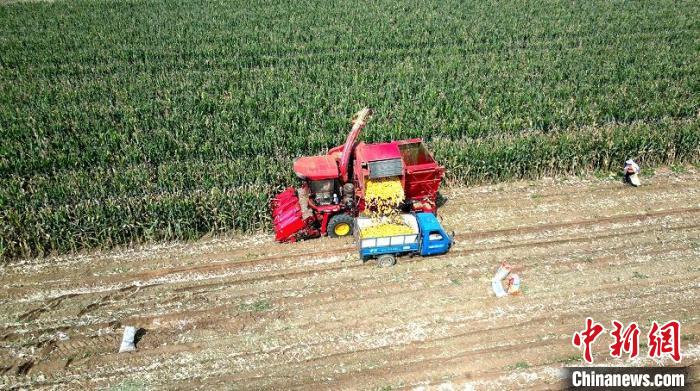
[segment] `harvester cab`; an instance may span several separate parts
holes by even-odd
[[[293,169],[295,173],[303,182],[302,186],[307,188],[309,195],[316,205],[324,206],[332,204],[335,198],[337,198],[339,190],[339,173],[336,160],[329,156],[314,156],[312,157],[303,157],[298,159],[294,162]]]
[[[353,234],[354,219],[365,207],[366,181],[394,177],[399,179],[405,191],[407,211],[423,211],[435,213],[437,192],[445,170],[432,157],[423,144],[421,139],[415,139],[374,144],[357,143],[357,139],[372,112],[366,108],[356,114],[352,120],[352,128],[344,144],[330,149],[326,155],[320,156],[300,157],[294,161],[293,170],[302,183],[298,188],[289,187],[270,202],[277,241],[294,241],[326,235],[334,237],[347,236]]]

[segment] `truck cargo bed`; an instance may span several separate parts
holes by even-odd
[[[411,214],[402,214],[401,216],[405,224],[411,228],[413,233],[404,235],[362,238],[362,230],[374,224],[371,218],[365,217],[358,217],[356,220],[356,230],[360,246],[360,253],[363,258],[375,256],[383,254],[395,254],[419,251],[419,240],[418,236],[419,232],[418,223],[415,216]]]

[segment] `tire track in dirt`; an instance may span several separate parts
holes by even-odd
[[[648,295],[636,295],[637,299],[641,297],[645,297]],[[642,287],[641,283],[640,285],[639,283],[638,288]],[[653,281],[654,284],[658,282],[659,281]],[[216,328],[219,329],[218,325]],[[585,292],[581,292],[579,293],[583,293]],[[341,303],[337,303],[335,304],[339,304]],[[259,353],[261,352],[256,352]],[[268,353],[270,352],[265,352]],[[676,285],[678,285],[677,283]],[[516,325],[515,327],[517,327]],[[253,353],[255,353],[254,351]],[[604,290],[605,292],[605,289]]]
[[[611,194],[615,195],[630,196],[629,189],[620,181],[613,181],[593,182],[594,186],[579,186],[576,181],[566,182],[568,181],[550,183],[546,186],[540,186],[534,187],[527,183],[519,182],[483,186],[482,191],[478,189],[458,187],[450,189],[448,195],[448,204],[453,198],[459,200],[469,196],[483,196],[479,201],[479,207],[490,207],[490,209],[503,205],[504,201],[509,202],[518,201],[520,197],[513,197],[514,192],[528,193],[524,196],[530,199],[532,194],[536,194],[539,198],[550,202],[555,201],[567,201],[578,198],[585,198],[595,200],[606,200]],[[651,182],[646,184],[640,189],[635,189],[649,193],[658,193],[671,195],[697,189],[700,185],[700,181],[694,178],[689,178],[678,182],[666,180],[659,182]],[[488,198],[484,198],[484,188],[488,193]],[[501,189],[505,185],[509,189]],[[539,183],[548,183],[543,180]]]
[[[501,332],[505,332],[511,329],[516,330],[521,329],[526,325],[530,324],[534,321],[546,322],[550,317],[543,316],[536,319],[532,319],[521,323],[507,326],[492,328],[487,330],[471,331],[456,335],[431,340],[421,341],[413,341],[407,345],[433,344],[448,341],[455,338],[472,337],[475,339],[483,339],[480,335],[484,333]],[[339,359],[336,361],[348,361],[341,358],[349,355],[362,354],[370,352],[380,352],[385,349],[394,351],[398,348],[400,348],[404,345],[392,345],[369,349],[364,349],[346,352],[342,352],[325,356],[312,358],[302,362],[288,363],[280,363],[279,366],[300,365],[306,368],[313,362],[322,361],[326,363],[330,360]],[[249,381],[257,380],[258,376],[250,378],[227,378],[226,381],[241,381],[245,384],[250,384]],[[481,354],[492,352],[500,352],[501,347],[493,349],[482,349]],[[251,355],[260,354],[269,355],[271,351],[263,352],[250,352]],[[519,345],[509,345],[503,349],[511,350]],[[580,319],[580,315],[571,313],[570,317]],[[594,314],[594,317],[605,313],[601,311]],[[635,306],[629,306],[629,310],[634,310]],[[268,370],[272,367],[267,366]],[[672,307],[667,310],[673,310]],[[391,368],[386,370],[392,370]]]
[[[172,289],[176,292],[184,292],[182,291],[191,292],[195,295],[218,292],[221,293],[226,288],[231,288],[228,281],[222,281],[220,282],[188,286]],[[266,294],[275,295],[284,295],[288,290],[274,290],[276,291],[265,290]],[[677,250],[688,249],[687,245],[677,247],[667,250]],[[647,254],[662,254],[665,250],[659,250]],[[430,263],[435,263],[438,259],[432,258]],[[501,250],[502,248],[496,246],[495,250]],[[258,294],[253,292],[250,296],[254,296]],[[246,296],[235,296],[238,298],[243,298]],[[674,230],[679,227],[671,228],[668,230]],[[686,229],[689,227],[682,227]],[[212,288],[218,288],[216,289],[210,289]],[[288,303],[288,300],[284,301]]]
[[[555,244],[592,241],[604,238],[618,236],[617,233],[612,235],[599,235],[591,237],[538,242],[524,245],[541,246]],[[79,316],[84,314],[99,307],[113,302],[117,298],[115,293],[110,293],[97,302],[90,305],[79,312]],[[143,288],[160,286],[158,284],[138,287],[132,286],[118,290],[117,293],[131,292],[138,291]],[[491,247],[487,249],[482,249],[477,251],[496,251],[511,248],[519,248],[523,245],[508,245],[504,246]],[[275,280],[280,278],[276,275],[262,279],[250,279],[238,282],[237,284],[252,283],[258,281]],[[293,274],[287,274],[281,275],[282,279],[290,279],[296,276],[305,276],[309,273],[297,273]],[[475,252],[474,248],[465,250],[455,250],[451,255],[457,255]],[[668,227],[665,231],[671,231],[679,229],[683,229],[696,228],[695,224],[694,226],[678,227]],[[232,287],[236,285],[230,281],[223,281],[214,285]],[[633,231],[626,231],[624,234],[628,236],[645,232],[645,230],[637,230]],[[196,286],[181,288],[175,288],[176,292],[198,288]],[[361,265],[345,265],[330,270],[337,270],[349,267],[358,267]],[[52,299],[46,304],[55,303],[54,307],[59,301]],[[43,309],[43,307],[36,310],[29,311],[30,314]],[[60,297],[62,299],[74,296],[74,295]],[[448,258],[446,256],[441,258]]]
[[[514,235],[575,227],[579,228],[605,224],[616,224],[627,223],[635,221],[643,221],[656,218],[687,214],[700,213],[700,207],[694,207],[692,208],[681,208],[631,214],[626,214],[618,216],[603,217],[595,219],[585,219],[563,223],[553,223],[534,226],[492,230],[463,233],[456,235],[458,239],[473,239],[505,235]]]
[[[447,358],[440,354],[445,346],[469,346],[475,344],[471,342],[455,343],[455,339],[487,340],[491,341],[494,338],[484,338],[483,334],[490,333],[513,336],[507,340],[515,343],[504,346],[477,350],[476,354],[497,353],[504,349],[508,351],[518,351],[517,347],[521,345],[531,346],[532,342],[526,340],[522,344],[518,344],[517,331],[525,329],[536,329],[533,324],[547,324],[551,319],[550,314],[535,318],[531,318],[523,322],[502,326],[491,327],[483,329],[472,330],[439,338],[415,341],[400,345],[395,345],[341,352],[311,358],[302,362],[288,363],[280,363],[279,366],[297,365],[299,372],[319,362],[327,364],[331,361],[335,361],[339,363],[353,361],[347,356],[370,353],[381,353],[385,350],[390,350],[389,354],[395,356],[396,350],[405,347],[411,351],[402,356],[415,356],[414,352],[420,351],[420,356],[426,356],[430,351],[420,345],[435,345],[432,362],[437,366],[441,366],[445,364],[446,359],[465,358],[474,354],[476,352],[463,352],[457,355]],[[396,373],[396,370],[409,372],[418,372],[415,368],[406,368],[406,363],[400,363],[397,368],[390,364],[382,367],[382,372]],[[581,315],[577,313],[565,314],[557,317],[557,321],[561,322],[567,318],[571,320],[582,320]],[[607,310],[595,307],[591,315],[595,318],[607,317]],[[555,334],[567,334],[571,330],[564,327],[557,329],[548,329]],[[640,307],[633,305],[629,305],[624,309],[630,313],[636,312]],[[677,312],[678,308],[667,307],[663,310],[670,313]],[[239,378],[244,384],[256,378]],[[424,366],[427,360],[423,360],[416,365]]]
[[[530,242],[483,248],[456,249],[445,255],[431,257],[431,259],[440,259],[449,258],[459,255],[477,252],[486,252],[518,248],[522,249],[532,247],[580,242],[587,242],[602,239],[619,237],[623,235],[628,236],[647,233],[648,229],[642,228],[609,234],[605,234],[574,238],[559,239]],[[366,266],[360,263],[329,266],[323,266],[313,269],[273,274],[266,274],[256,277],[229,280],[224,283],[228,286],[280,280],[288,280],[323,273],[328,273]],[[537,232],[577,226],[580,222],[568,223],[563,227],[556,227],[560,224],[551,224],[556,228],[550,228],[549,224],[534,229],[510,233],[517,234]],[[638,216],[623,216],[618,219],[606,219],[606,222],[621,223],[648,218],[646,214]],[[651,217],[665,217],[687,212],[687,210],[675,210],[670,213],[657,212]],[[218,271],[227,270],[227,265],[218,265],[214,267],[203,266],[197,270]],[[663,228],[669,231],[692,229],[699,227],[700,225],[689,225],[678,227]],[[417,259],[412,259],[404,257],[402,263],[420,261]],[[696,212],[700,212],[700,208],[689,208]],[[161,283],[145,285],[148,286],[155,286]],[[180,288],[182,292],[188,288]],[[217,278],[216,275],[209,279]],[[582,220],[581,224],[587,222]]]
[[[551,315],[544,315],[531,318],[526,321],[519,323],[502,326],[490,327],[487,332],[497,332],[508,333],[509,330],[516,330],[533,322],[543,321],[551,319]],[[409,343],[418,345],[426,343],[431,343],[448,342],[452,339],[473,336],[477,338],[484,330],[468,331],[422,341],[414,341]],[[336,353],[327,356],[317,357],[307,360],[304,362],[320,361],[349,354],[353,354],[361,352],[366,352],[370,350],[380,350],[388,347],[378,347],[371,349],[364,349],[360,351],[352,351]],[[283,347],[277,349],[262,351],[243,352],[241,355],[246,356],[252,356],[262,354],[269,354],[286,349]],[[304,343],[304,347],[333,344],[333,339],[312,343]],[[433,317],[437,314],[445,311],[432,312],[432,311],[427,314],[416,315],[414,318],[424,317],[426,315]],[[360,328],[363,326],[371,326],[372,322],[368,321],[360,324],[353,324],[353,328]],[[653,295],[652,293],[640,295],[641,298]],[[457,325],[466,323],[466,321],[462,322],[451,322]],[[412,320],[412,318],[403,319],[404,323]],[[568,317],[580,317],[580,315],[572,314]],[[639,309],[639,307],[634,308],[630,305],[629,309]],[[390,321],[390,317],[388,315],[385,320]],[[682,291],[680,289],[672,293]],[[483,322],[489,322],[485,318]],[[392,345],[393,348],[398,345]],[[282,363],[281,365],[286,365],[286,363]],[[560,316],[557,320],[561,320]],[[456,311],[453,308],[452,312]],[[468,322],[473,322],[473,319]]]
[[[133,291],[134,289],[138,289],[135,287],[130,287],[132,288],[124,289],[122,290],[124,291]],[[230,282],[225,282],[220,283],[223,285],[231,287],[230,286]],[[109,296],[104,296],[107,298],[109,298]]]
[[[460,250],[452,250],[449,254],[431,257],[431,259],[443,259],[452,258],[456,255],[472,254],[478,252],[489,252],[507,249],[523,249],[534,247],[558,244],[567,244],[579,242],[589,242],[602,239],[608,239],[617,238],[621,236],[630,236],[647,233],[648,229],[640,229],[636,230],[629,230],[611,234],[605,234],[588,236],[584,237],[549,240],[535,242],[517,243],[508,245],[484,248],[471,248]],[[288,280],[296,278],[328,273],[355,268],[363,267],[365,264],[352,264],[327,267],[312,270],[293,272],[289,272],[250,278],[238,279],[225,282],[229,286],[281,280]],[[689,225],[689,226],[666,228],[666,230],[682,230],[698,228],[700,225]],[[405,263],[419,262],[423,259],[415,258],[402,258],[400,262]]]
[[[456,233],[456,240],[474,239],[550,231],[573,227],[583,227],[606,224],[619,224],[678,215],[700,213],[700,206],[690,208],[679,208],[660,211],[638,213],[592,219],[585,219],[562,223],[552,223],[533,226],[481,231],[465,233]],[[350,255],[355,247],[343,245],[338,247],[291,256],[287,255],[280,255],[250,260],[190,266],[146,272],[123,276],[115,276],[111,281],[112,285],[136,280],[151,279],[177,274],[213,272],[220,271],[232,271],[246,266],[269,265],[279,261],[290,261],[294,260],[301,261],[305,259],[327,256]],[[337,270],[346,266],[335,266],[329,270]],[[95,278],[94,283],[102,280],[102,278]],[[7,292],[12,295],[12,289]],[[90,285],[90,278],[86,279]],[[312,270],[305,273],[312,273]],[[282,247],[286,245],[278,245]]]
[[[417,288],[405,288],[405,283],[382,284],[383,293],[377,294],[360,294],[355,291],[360,287],[335,289],[331,291],[322,291],[318,293],[306,294],[301,297],[297,295],[285,295],[285,291],[265,291],[265,296],[282,296],[282,299],[276,299],[271,303],[275,306],[287,307],[291,305],[302,306],[312,305],[313,307],[324,306],[330,303],[350,305],[356,302],[378,299],[389,295],[396,297],[405,294],[413,294],[438,288],[450,287],[453,283],[447,278],[449,273],[445,274],[443,283],[437,286],[430,284],[429,276],[435,272],[426,271],[414,273],[414,277],[428,282]],[[680,250],[689,250],[689,246],[669,247],[663,250],[653,250],[637,254],[646,256],[661,255],[668,252]],[[483,274],[480,270],[467,273],[460,273],[460,277],[475,279]],[[563,269],[570,268],[569,264],[577,262],[572,260],[559,262],[559,267]],[[518,268],[518,272],[527,271],[538,266],[537,263]],[[369,293],[377,281],[370,281],[370,283],[365,288]],[[613,260],[613,256],[601,258],[600,263]],[[235,296],[235,299],[245,300],[245,296]],[[259,293],[251,293],[250,297],[258,297]],[[330,324],[343,322],[342,319],[330,323]],[[300,327],[309,327],[313,324],[307,324]],[[629,257],[631,264],[633,258]],[[425,278],[420,277],[425,274]]]
[[[104,341],[96,342],[93,344],[86,345],[85,343],[80,343],[80,341],[77,342],[72,340],[69,344],[74,347],[76,346],[75,344],[77,343],[78,350],[79,349],[91,351],[95,349],[89,349],[91,345],[97,344],[105,347]],[[108,336],[107,339],[113,343],[107,345],[113,345],[118,344],[118,337],[112,336]],[[641,297],[642,298],[648,295],[636,295],[637,299]],[[250,354],[261,353],[259,352],[253,352]],[[659,281],[653,281],[654,284]],[[100,351],[100,349],[96,349],[95,351]],[[639,288],[641,287],[641,283],[638,287]],[[676,284],[677,287],[681,284]],[[218,325],[216,329],[219,329]],[[68,354],[67,352],[63,354]],[[268,353],[270,352],[265,352]]]
[[[50,311],[58,307],[63,301],[72,297],[76,296],[76,294],[65,294],[52,299],[47,300],[42,307],[36,308],[20,315],[18,318],[21,321],[31,321],[36,319],[41,313],[45,312]]]
[[[516,330],[522,328],[521,326],[527,325],[534,321],[539,321],[544,322],[551,318],[548,316],[541,316],[521,323],[493,328],[486,330],[469,331],[441,338],[423,341],[413,342],[410,343],[411,345],[437,343],[455,338],[474,337],[482,338],[478,336],[484,332],[505,332],[511,329]],[[322,360],[327,362],[329,358],[340,357],[344,355],[364,353],[372,350],[379,351],[383,349],[396,349],[396,345],[369,350],[368,349],[350,352],[344,352],[336,355],[313,358],[311,360],[315,361]],[[244,354],[244,356],[259,354],[270,354],[271,352],[267,351],[265,352],[249,352]],[[180,351],[185,351],[190,350],[191,346],[187,347],[180,346]],[[146,354],[150,356],[159,353],[156,351],[148,351]],[[580,318],[580,315],[574,314],[569,315],[572,317]],[[631,305],[626,308],[635,309]],[[201,345],[201,343],[198,343],[194,346]],[[561,316],[557,318],[560,320]],[[112,357],[116,360],[118,358]],[[217,342],[221,342],[219,339]]]

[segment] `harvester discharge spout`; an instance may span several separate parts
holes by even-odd
[[[352,120],[353,126],[350,133],[348,135],[342,150],[342,155],[339,166],[341,181],[344,183],[348,182],[348,168],[353,149],[360,132],[364,128],[369,117],[372,113],[371,108],[365,108],[356,113]]]

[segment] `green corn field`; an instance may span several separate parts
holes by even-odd
[[[270,230],[268,200],[283,187],[296,183],[290,166],[295,156],[319,154],[344,141],[352,114],[366,105],[376,112],[361,138],[370,142],[422,136],[447,170],[449,182],[467,184],[619,168],[627,157],[646,165],[696,161],[700,158],[700,3],[696,1],[373,1],[351,2],[331,0],[271,1],[133,1],[0,2],[0,257],[8,259],[151,241],[198,238],[205,234]]]

